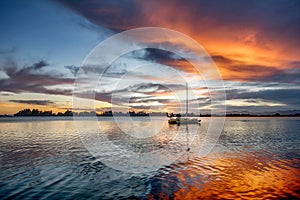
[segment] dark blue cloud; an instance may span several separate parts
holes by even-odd
[[[254,99],[259,99],[272,102],[285,104],[288,106],[287,107],[300,109],[300,89],[278,89],[266,88],[258,91],[250,91],[246,89],[230,89],[226,91],[227,100],[242,99],[248,100],[252,100],[257,101]]]
[[[35,105],[53,105],[54,103],[53,101],[47,100],[8,100],[11,102],[24,104]]]
[[[66,5],[79,13],[97,25],[104,26],[117,31],[144,26],[160,26],[159,21],[153,21],[151,16],[155,15],[159,20],[159,13],[165,13],[156,11],[172,8],[172,16],[168,16],[169,24],[174,28],[171,23],[175,23],[181,15],[176,16],[176,12],[185,13],[184,18],[186,25],[190,26],[194,32],[201,33],[219,26],[223,26],[241,29],[254,29],[259,31],[260,41],[261,46],[264,42],[264,38],[283,41],[296,45],[300,43],[299,37],[300,33],[300,1],[294,0],[255,0],[249,1],[231,0],[227,1],[219,0],[212,1],[208,0],[191,0],[187,2],[179,0],[161,2],[157,0],[141,2],[132,0],[120,1],[111,1],[107,0],[101,1],[81,1],[59,0]],[[201,19],[208,19],[211,23],[207,24],[203,24]],[[177,27],[179,31],[182,27]],[[160,16],[164,18],[167,16]]]
[[[3,70],[9,77],[8,79],[0,80],[0,91],[11,92],[15,93],[28,92],[40,93],[51,94],[55,94],[70,95],[72,90],[58,89],[47,89],[46,86],[50,86],[68,84],[74,84],[74,78],[67,78],[55,76],[51,74],[41,73],[37,72],[48,65],[45,61],[39,61],[29,66],[25,66],[21,67],[16,64],[12,59],[10,61],[3,65],[2,66]]]
[[[11,54],[16,52],[16,48],[14,47],[10,48],[4,49],[0,49],[0,55],[2,55]]]
[[[141,23],[145,20],[145,15],[142,10],[142,7],[134,1],[130,0],[116,1],[70,1],[59,1],[70,8],[77,11],[80,14],[84,16],[89,20],[97,25],[104,26],[111,29],[120,31],[131,28],[144,25]]]

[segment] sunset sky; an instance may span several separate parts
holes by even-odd
[[[218,67],[225,85],[227,110],[231,112],[235,111],[264,112],[283,110],[300,110],[300,1],[281,0],[225,1],[178,1],[141,1],[135,0],[113,1],[96,1],[92,0],[82,1],[45,1],[31,0],[25,1],[5,0],[0,2],[0,103],[1,107],[0,114],[12,114],[24,108],[37,108],[43,110],[63,111],[72,108],[72,98],[73,84],[79,68],[85,58],[92,49],[102,41],[116,33],[134,28],[147,27],[160,27],[172,29],[188,35],[199,43],[210,55]],[[186,61],[172,53],[153,49],[146,49],[122,57],[113,64],[111,72],[107,74],[106,79],[107,87],[97,91],[95,106],[97,111],[102,111],[111,107],[110,100],[112,93],[109,89],[109,85],[114,83],[116,74],[123,76],[128,72],[135,72],[133,82],[125,84],[117,93],[121,98],[124,91],[135,91],[133,96],[127,104],[119,102],[118,106],[130,110],[149,110],[149,106],[154,111],[171,111],[176,110],[176,104],[168,88],[169,86],[185,92],[184,85],[173,80],[169,85],[159,84],[158,80],[172,78],[172,72],[180,71],[192,81],[199,76]],[[199,106],[200,112],[209,110],[209,98],[205,86],[193,86],[191,81],[191,89],[198,94],[193,103]],[[134,65],[146,65],[142,68],[136,69]],[[86,109],[78,107],[77,111]]]

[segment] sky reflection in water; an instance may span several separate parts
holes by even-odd
[[[299,130],[300,120],[296,118],[228,118],[223,132],[217,145],[212,153],[205,157],[195,158],[192,152],[184,152],[186,145],[186,139],[174,144],[174,151],[179,149],[183,151],[183,156],[178,161],[171,165],[163,167],[155,172],[148,173],[138,177],[109,168],[96,159],[85,149],[78,136],[72,118],[41,119],[33,118],[15,118],[11,119],[1,119],[0,125],[1,129],[0,152],[1,163],[0,168],[0,198],[14,198],[18,199],[31,198],[52,198],[56,199],[87,198],[140,198],[149,199],[166,198],[189,199],[202,198],[207,199],[250,198],[300,198],[300,159],[298,146],[300,137]],[[134,146],[135,140],[126,143],[126,135],[115,135],[111,132],[111,137],[119,144],[134,148],[139,153],[145,146]],[[156,143],[152,139],[153,149],[157,148],[158,144],[163,146],[172,139],[171,135],[156,135]],[[186,138],[186,129],[167,125],[164,130],[171,132],[177,129],[181,131],[182,139]],[[115,131],[117,127],[112,127],[110,118],[104,118],[99,123],[103,125],[110,124],[105,131]],[[208,119],[203,119],[199,134],[203,136],[208,124]],[[189,134],[194,131],[193,125],[189,125]],[[150,143],[145,142],[146,146],[151,147]],[[141,118],[141,124],[145,123]]]

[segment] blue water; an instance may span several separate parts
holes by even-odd
[[[189,156],[190,151],[183,155],[182,159],[154,171],[137,176],[133,174],[116,170],[107,166],[90,154],[80,139],[72,117],[45,117],[39,118],[23,117],[13,118],[0,118],[0,199],[7,199],[129,199],[238,199],[242,198],[249,199],[253,198],[262,199],[279,199],[300,198],[300,118],[227,118],[224,129],[217,144],[209,155],[202,157]],[[118,133],[112,118],[100,118],[99,123],[104,129],[105,134],[108,134],[113,141],[128,148],[135,148],[135,151],[142,151],[146,144],[147,148],[157,148],[157,144],[146,139],[142,145],[135,145],[135,140],[129,140],[128,136]],[[172,131],[177,130],[182,134],[182,140],[175,142],[173,150],[184,149],[188,140],[184,140],[187,128],[190,134],[205,135],[210,118],[203,118],[201,126],[192,124],[182,129],[166,124],[162,128],[163,140],[173,138]],[[134,118],[143,126],[149,122],[145,118]],[[90,119],[82,119],[88,126]],[[111,159],[114,159],[114,155],[110,155]]]

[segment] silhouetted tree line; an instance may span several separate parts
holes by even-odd
[[[127,113],[118,112],[106,111],[99,114],[93,111],[74,112],[70,110],[67,110],[64,112],[53,113],[52,110],[48,111],[41,111],[37,109],[24,109],[13,115],[16,116],[75,116],[103,116],[107,117],[116,116],[129,116],[127,115],[134,116],[150,116],[148,115],[157,116],[165,116],[165,114],[163,113],[152,113],[150,114],[143,111],[138,112],[132,111],[131,111]],[[257,117],[278,116],[294,116],[299,117],[300,115],[299,113],[292,114],[288,115],[285,115],[277,113],[270,115],[257,115],[245,113],[229,113],[225,115],[227,116],[225,117]],[[199,116],[204,117],[209,117],[212,115],[208,114],[202,114]],[[192,114],[187,115],[190,116],[194,116],[193,112]],[[8,115],[4,115],[2,116],[6,116]]]
[[[20,111],[17,113],[13,115],[16,116],[51,116],[55,115],[51,110],[49,111],[40,111],[37,109],[24,109]]]
[[[52,110],[48,111],[41,111],[37,109],[24,109],[20,111],[17,113],[13,115],[16,116],[73,116],[74,113],[72,111],[68,110],[63,113],[62,112],[58,112],[57,114],[52,112]]]
[[[121,116],[125,116],[129,114],[131,116],[149,116],[149,114],[145,112],[137,112],[131,111],[126,114],[127,113],[118,112],[106,111],[100,114],[97,113],[93,111],[87,112],[88,111],[80,112],[74,112],[70,110],[66,110],[65,112],[58,112],[57,114],[52,112],[51,110],[49,111],[40,111],[37,109],[24,109],[20,111],[17,113],[13,115],[16,116],[75,116],[96,116],[94,115],[101,116]]]

